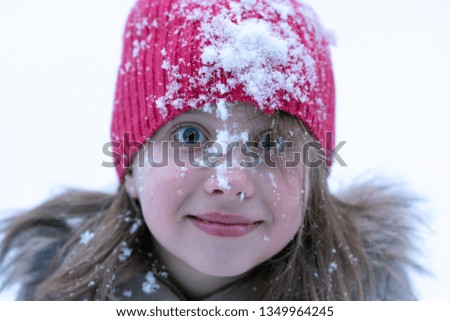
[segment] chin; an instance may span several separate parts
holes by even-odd
[[[200,266],[196,265],[191,265],[191,267],[200,273],[212,277],[221,277],[225,278],[236,277],[242,276],[246,274],[258,264],[253,265],[243,266],[238,266],[232,263],[230,264],[223,265],[225,264],[214,265],[208,264],[210,265],[204,265]]]

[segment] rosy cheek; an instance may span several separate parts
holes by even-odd
[[[262,175],[262,179],[261,186],[263,186],[266,199],[269,203],[269,206],[273,207],[276,213],[280,213],[279,216],[282,220],[289,220],[294,219],[304,205],[302,193],[305,189],[304,182],[300,175],[298,175],[298,170],[294,173],[284,172],[274,169],[276,170],[271,170]]]
[[[143,170],[145,179],[141,185],[146,187],[145,188],[144,192],[151,193],[158,197],[166,197],[169,195],[176,195],[181,196],[185,194],[187,190],[191,189],[193,182],[195,179],[195,169],[187,167],[182,167],[172,164],[172,166],[166,166],[159,168],[147,168]]]
[[[152,172],[154,169],[150,167],[142,167],[144,168],[139,168],[136,172],[136,174],[135,179],[137,183],[136,186],[138,194],[141,198],[145,196],[149,197],[148,196],[153,194],[152,189],[152,187],[148,185],[149,179],[147,178],[151,177]]]

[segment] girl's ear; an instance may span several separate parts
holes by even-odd
[[[138,198],[137,189],[135,183],[134,174],[131,172],[127,174],[126,173],[124,183],[126,192],[127,192],[130,197],[136,199]]]

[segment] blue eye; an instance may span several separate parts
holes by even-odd
[[[269,131],[268,133],[265,133],[260,140],[259,145],[259,147],[265,149],[265,150],[269,150],[274,147],[276,146],[276,141],[275,143],[272,139],[272,135]]]
[[[190,144],[195,144],[204,143],[206,140],[206,138],[202,131],[196,127],[192,126],[188,126],[184,127],[181,127],[177,129],[174,136],[175,140],[181,143]]]
[[[285,140],[283,136],[278,136],[275,138],[273,132],[267,132],[261,136],[258,147],[267,155],[271,155],[275,154],[281,157],[285,157],[287,152],[291,151],[293,146],[293,142]]]

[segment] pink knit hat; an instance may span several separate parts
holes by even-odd
[[[233,102],[238,101],[252,103],[267,114],[282,110],[299,118],[312,133],[321,145],[329,149],[333,144],[330,138],[334,132],[335,89],[327,37],[315,13],[299,0],[138,0],[131,12],[126,25],[121,66],[118,75],[111,129],[111,135],[116,153],[122,157],[115,158],[118,175],[121,181],[137,148],[129,148],[141,145],[167,122],[183,112],[201,107],[208,103],[223,101]]]

